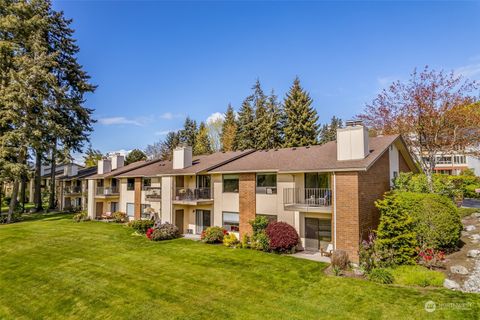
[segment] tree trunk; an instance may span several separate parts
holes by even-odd
[[[56,194],[55,193],[56,185],[55,181],[56,161],[56,151],[57,153],[56,146],[56,139],[55,141],[52,149],[51,160],[51,171],[50,175],[51,179],[50,187],[49,208],[50,210],[55,209],[56,205],[55,202],[55,198]]]
[[[17,200],[19,188],[19,179],[17,178],[14,180],[12,194],[8,212],[7,219],[7,223],[11,223],[12,222],[13,214],[17,204]]]
[[[428,187],[430,192],[433,193],[433,180],[432,176],[435,166],[435,155],[430,154],[429,157],[429,162],[427,166],[426,165],[425,175],[426,173]]]
[[[25,175],[22,175],[21,181],[20,196],[20,201],[22,205],[22,213],[26,212],[25,211],[25,204],[26,192],[26,188],[27,180]]]
[[[41,189],[41,172],[42,156],[40,151],[36,149],[36,161],[35,166],[34,187],[34,194],[35,212],[39,212],[43,210],[42,202]]]

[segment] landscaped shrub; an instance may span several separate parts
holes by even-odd
[[[379,209],[381,214],[377,234],[377,238],[375,244],[375,249],[379,256],[379,259],[385,267],[391,264],[401,265],[399,264],[412,264],[415,262],[414,258],[416,253],[415,249],[417,245],[417,235],[414,231],[415,226],[414,221],[410,214],[404,208],[397,197],[397,194],[386,195],[383,200],[376,201],[376,205]]]
[[[260,231],[252,236],[251,241],[251,248],[254,249],[267,252],[270,251],[269,239],[265,231]]]
[[[128,221],[128,215],[126,213],[122,212],[114,212],[112,215],[113,218],[116,223],[124,223]]]
[[[153,228],[153,232],[149,233],[150,239],[154,241],[168,240],[173,239],[180,237],[180,233],[178,228],[174,225],[169,223],[163,223],[157,228]]]
[[[225,235],[223,240],[223,244],[228,247],[237,247],[239,244],[239,242],[237,238],[234,233],[230,233],[226,235]]]
[[[267,227],[269,223],[269,221],[266,217],[262,216],[255,216],[257,217],[253,220],[249,221],[250,225],[252,226],[253,232],[254,235],[265,230]]]
[[[250,239],[249,235],[245,233],[246,234],[243,234],[241,242],[241,247],[244,248],[249,248],[250,246]]]
[[[332,267],[336,267],[340,269],[341,270],[346,270],[349,264],[349,259],[348,255],[345,251],[341,250],[336,250],[332,252],[331,261],[331,263]]]
[[[220,227],[214,226],[212,226],[203,231],[201,235],[201,239],[203,242],[210,243],[222,243],[225,235],[228,234],[226,230]]]
[[[292,252],[299,243],[299,237],[297,232],[294,227],[289,224],[285,222],[272,222],[268,224],[266,229],[266,233],[269,239],[269,246],[271,250],[278,252]]]
[[[376,267],[380,258],[376,251],[375,241],[377,236],[372,232],[370,232],[367,240],[363,240],[360,244],[359,251],[359,264],[362,269],[367,272]]]
[[[435,268],[443,267],[445,258],[445,254],[444,252],[440,250],[436,250],[432,248],[420,248],[418,254],[418,263],[430,269]]]
[[[150,220],[133,220],[128,223],[128,226],[132,228],[136,231],[140,233],[145,234],[150,227],[151,229],[154,225],[154,221]]]
[[[88,217],[88,213],[86,211],[82,211],[80,212],[79,212],[73,216],[73,220],[76,222],[79,222],[88,221],[91,219]]]
[[[378,268],[374,268],[369,272],[367,276],[369,280],[378,283],[386,284],[390,284],[393,283],[394,279],[392,274],[388,269]]]
[[[395,194],[399,202],[401,207],[405,209],[414,220],[414,231],[417,235],[418,244],[422,247],[427,247],[435,249],[448,249],[456,246],[460,238],[462,227],[461,219],[454,204],[446,197],[435,194],[419,194],[403,192],[399,192]]]
[[[393,283],[401,285],[427,287],[427,286],[442,287],[444,282],[445,276],[442,272],[430,270],[424,267],[416,265],[406,265],[404,266],[399,266],[391,270],[394,279]]]

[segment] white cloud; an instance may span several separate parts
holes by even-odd
[[[454,73],[457,75],[461,75],[467,78],[473,78],[480,74],[480,63],[475,63],[477,64],[472,64],[464,66],[459,67],[454,70]]]
[[[130,124],[138,126],[142,126],[143,124],[141,121],[133,119],[129,119],[125,117],[108,117],[104,118],[101,118],[97,121],[101,124],[106,125],[115,125]]]
[[[166,135],[170,132],[177,132],[182,129],[172,129],[170,130],[160,130],[153,133],[156,135],[161,136]]]
[[[224,120],[224,114],[219,112],[214,112],[216,113],[212,113],[206,120],[207,125],[208,124],[214,122],[216,122],[218,120]]]
[[[174,114],[170,112],[166,112],[161,115],[160,116],[161,119],[170,120],[174,119],[175,118],[179,118],[183,117],[182,114]]]
[[[111,156],[112,155],[119,154],[123,156],[127,156],[132,150],[131,150],[119,149],[121,150],[107,152],[107,155]]]

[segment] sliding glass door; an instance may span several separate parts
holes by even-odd
[[[196,234],[201,234],[203,230],[211,226],[211,212],[208,210],[196,210]]]

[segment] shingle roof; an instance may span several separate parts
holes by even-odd
[[[180,175],[197,174],[214,168],[219,165],[225,164],[227,162],[232,161],[240,157],[247,155],[254,151],[250,150],[244,151],[219,152],[207,155],[195,156],[192,160],[192,166],[182,169],[173,169],[173,161],[158,161],[142,167],[127,171],[121,174],[116,176],[122,178],[129,177],[150,177],[160,175]]]
[[[73,176],[67,176],[63,175],[58,179],[62,180],[79,179],[80,179],[88,177],[97,173],[97,167],[95,166],[93,167],[89,167],[84,169],[78,170],[78,171],[77,175]]]
[[[272,150],[267,150],[257,151],[241,158],[208,171],[212,173],[241,172],[265,172],[269,171],[276,172],[327,171],[349,171],[366,170],[379,158],[388,147],[398,139],[403,142],[399,135],[373,137],[369,138],[369,145],[370,153],[363,159],[359,160],[337,161],[337,148],[336,141],[330,142],[323,145],[318,145],[306,147],[287,148]]]
[[[89,179],[101,179],[115,177],[124,173],[128,171],[152,164],[153,163],[159,162],[161,160],[142,160],[124,166],[107,173],[101,174],[96,174],[92,176],[89,177]]]

